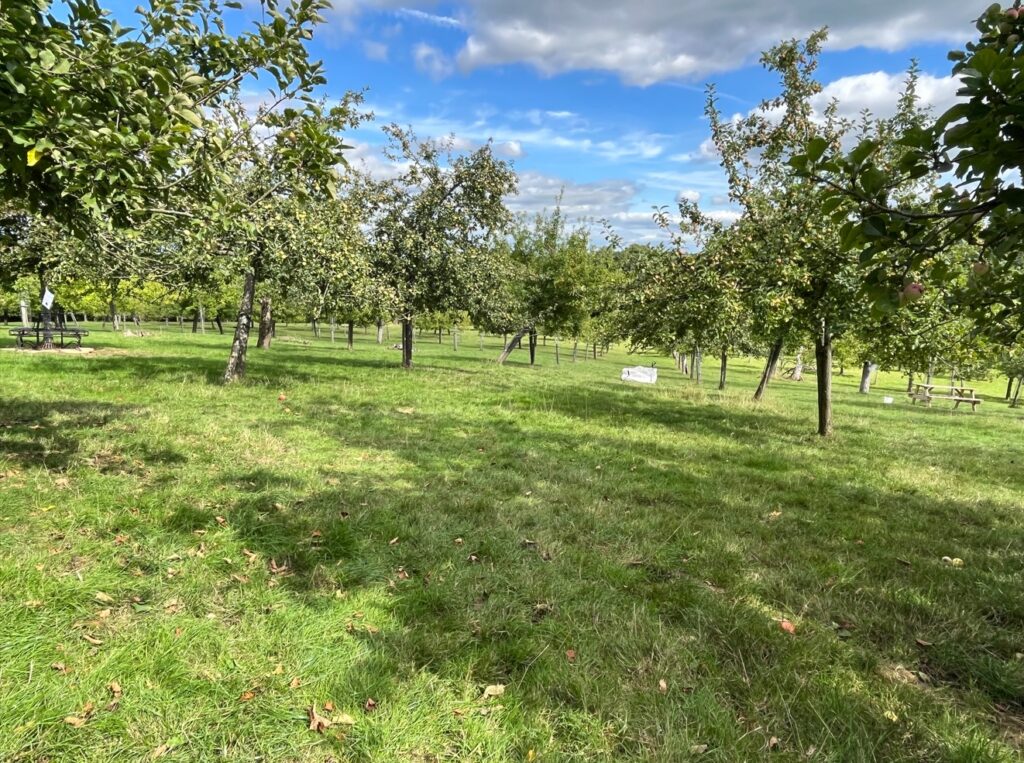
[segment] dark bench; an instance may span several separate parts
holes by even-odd
[[[72,340],[74,346],[81,350],[82,337],[90,335],[88,330],[73,328],[59,328],[53,327],[48,331],[54,339],[59,338],[60,348],[65,347],[65,339]],[[35,327],[22,327],[10,329],[8,333],[15,337],[19,348],[24,348],[26,338],[35,336],[35,346],[42,346],[47,329],[37,326]]]

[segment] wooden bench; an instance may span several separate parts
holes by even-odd
[[[8,333],[16,338],[17,345],[20,349],[25,347],[26,338],[35,336],[35,347],[43,345],[47,329],[38,325],[34,327],[21,327],[10,329]],[[72,340],[74,346],[81,350],[82,337],[90,335],[88,330],[73,328],[62,328],[50,327],[49,332],[53,338],[59,338],[60,348],[65,347],[65,339]]]
[[[973,413],[982,401],[976,394],[975,388],[952,385],[940,387],[932,384],[915,384],[913,392],[908,393],[912,403],[922,402],[929,408],[933,400],[949,400],[954,401],[954,409],[958,408],[961,403],[969,403]]]

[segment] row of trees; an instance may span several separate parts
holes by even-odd
[[[822,89],[814,75],[825,32],[777,45],[762,60],[779,77],[780,93],[749,114],[726,118],[711,88],[706,106],[713,137],[740,220],[724,227],[690,202],[654,213],[666,236],[660,245],[626,245],[611,231],[599,246],[586,226],[570,224],[558,209],[532,218],[513,217],[505,202],[516,190],[516,173],[487,146],[456,153],[450,140],[422,140],[396,124],[385,128],[394,172],[382,180],[345,167],[343,133],[367,119],[359,92],[330,105],[313,97],[325,79],[303,44],[321,20],[322,0],[264,0],[265,13],[248,33],[228,34],[216,0],[160,0],[140,12],[135,29],[125,30],[92,0],[74,0],[63,22],[34,0],[14,2],[0,21],[0,48],[7,62],[0,93],[12,106],[0,130],[0,291],[59,285],[64,304],[89,312],[181,312],[189,306],[235,319],[225,381],[243,377],[252,329],[259,323],[259,345],[268,348],[275,315],[348,323],[402,323],[403,365],[411,367],[415,322],[438,328],[462,315],[480,329],[511,336],[500,361],[526,337],[533,357],[539,332],[602,344],[618,341],[671,353],[701,381],[704,353],[720,358],[719,387],[725,387],[730,355],[763,351],[768,359],[755,397],[762,398],[786,347],[796,351],[795,379],[814,368],[821,435],[832,432],[831,375],[834,364],[882,365],[929,376],[937,362],[970,376],[998,358],[1004,372],[1019,379],[1024,273],[1018,254],[1021,194],[1006,172],[1020,169],[1013,109],[1003,106],[1019,79],[1018,15],[994,8],[979,24],[981,40],[956,58],[967,100],[936,121],[919,105],[916,67],[911,69],[894,117],[846,119],[835,102],[820,112],[813,107]],[[249,108],[240,99],[242,85],[272,82],[265,105]],[[961,184],[945,182],[952,170]]]

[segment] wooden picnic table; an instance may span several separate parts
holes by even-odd
[[[929,408],[933,400],[954,400],[954,409],[958,408],[961,403],[969,403],[973,413],[982,401],[976,394],[976,389],[962,385],[945,385],[923,384],[914,384],[914,391],[909,394],[912,404],[922,402]]]

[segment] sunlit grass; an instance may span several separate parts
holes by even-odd
[[[541,347],[541,366],[493,366],[499,343],[466,332],[458,352],[424,337],[411,374],[398,369],[400,354],[359,333],[355,351],[286,326],[270,352],[251,351],[248,382],[227,389],[217,384],[229,338],[155,330],[141,339],[96,332],[88,358],[0,353],[0,759],[7,760],[483,760],[838,760],[1016,760],[1024,731],[1024,417],[1000,401],[1004,385],[994,380],[978,413],[910,407],[898,377],[883,375],[870,397],[856,394],[856,378],[837,378],[836,436],[828,442],[814,437],[814,383],[774,382],[764,405],[750,403],[758,363],[734,362],[727,392],[697,388],[662,361],[658,387],[626,386],[617,371],[638,361],[617,350],[601,360],[554,365],[553,346]],[[322,734],[309,730],[309,707],[333,722]]]

